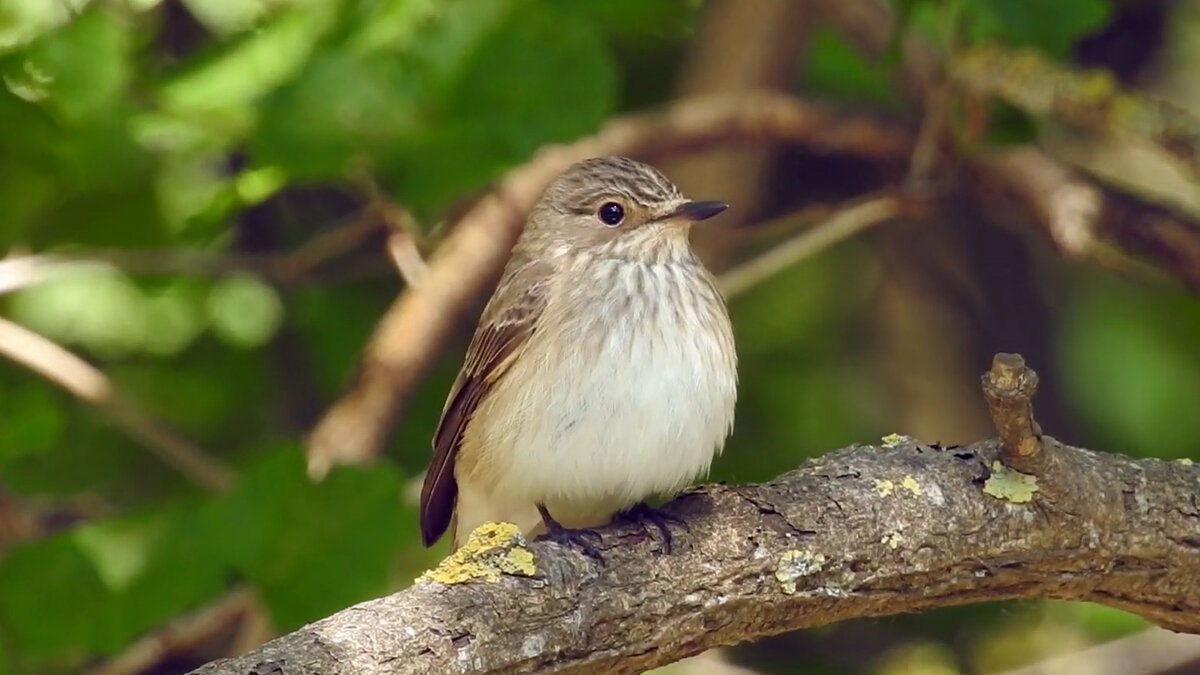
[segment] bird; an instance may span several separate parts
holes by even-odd
[[[433,441],[433,456],[422,487],[419,522],[425,546],[431,546],[450,529],[456,551],[476,527],[488,522],[513,522],[526,536],[584,531],[607,524],[618,514],[645,507],[647,497],[672,494],[704,475],[732,432],[738,380],[734,335],[723,295],[689,244],[691,225],[725,211],[725,202],[688,200],[658,169],[627,157],[594,157],[572,165],[549,184],[531,210],[497,286],[484,309],[444,407]]]

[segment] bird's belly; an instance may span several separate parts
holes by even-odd
[[[554,340],[556,347],[537,353],[526,352],[500,384],[509,396],[491,398],[517,402],[506,410],[491,408],[477,419],[486,463],[494,472],[493,494],[507,501],[545,503],[563,522],[608,516],[653,494],[674,491],[706,472],[731,428],[736,385],[736,367],[731,354],[732,340],[726,321],[716,332],[680,321],[628,322],[596,331],[597,325],[583,326],[577,339]]]

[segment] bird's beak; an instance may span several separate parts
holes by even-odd
[[[718,201],[689,201],[681,204],[662,218],[662,220],[674,220],[678,219],[692,222],[704,220],[719,214],[728,208],[728,204]]]

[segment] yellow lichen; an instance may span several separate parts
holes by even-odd
[[[896,433],[891,433],[881,438],[883,448],[893,448],[902,445],[911,441],[911,437]]]
[[[986,481],[983,488],[985,494],[1014,503],[1029,503],[1038,489],[1036,477],[1019,472],[1008,468],[998,461],[993,461],[991,468],[991,475]]]
[[[874,486],[879,495],[883,497],[888,497],[895,493],[899,487],[906,490],[915,496],[921,496],[923,493],[923,489],[917,480],[912,475],[906,475],[900,480],[899,484],[889,479],[874,479]]]
[[[885,534],[880,543],[886,544],[890,549],[897,549],[903,541],[903,537],[901,533],[897,531],[893,531]]]
[[[533,576],[537,573],[533,553],[528,549],[526,540],[516,525],[510,523],[488,522],[475,529],[463,546],[442,561],[437,567],[422,574],[418,581],[436,582],[448,585],[458,584],[480,579],[490,582],[497,582],[502,575]]]
[[[923,494],[923,490],[920,484],[910,475],[906,475],[900,483],[900,487],[908,490],[915,496],[920,496]]]
[[[1181,458],[1176,460],[1177,463],[1184,466],[1192,466],[1194,462],[1189,458]]]
[[[879,495],[883,497],[891,496],[895,489],[895,484],[890,480],[874,479],[874,485]]]
[[[783,553],[775,569],[775,578],[780,582],[783,593],[790,595],[795,593],[797,589],[797,580],[820,571],[826,561],[824,554],[815,554],[809,551],[789,550]]]

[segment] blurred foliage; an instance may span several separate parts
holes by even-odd
[[[1,313],[97,363],[139,405],[238,470],[239,480],[230,494],[210,494],[158,462],[100,415],[28,371],[0,362],[0,492],[35,510],[69,504],[75,515],[0,552],[0,673],[68,672],[112,654],[175,615],[211,602],[238,581],[256,588],[281,631],[406,584],[441,553],[420,548],[410,484],[428,459],[428,442],[466,335],[416,395],[386,459],[369,468],[336,470],[319,485],[305,478],[300,442],[306,429],[351,377],[362,344],[399,287],[378,245],[351,251],[349,263],[286,282],[253,263],[196,272],[189,262],[252,254],[282,255],[334,228],[378,193],[406,205],[430,230],[508,168],[525,161],[541,145],[586,135],[613,113],[665,100],[702,9],[694,0],[63,0],[0,0],[0,252],[95,253],[94,259],[0,298]],[[866,300],[874,281],[867,248],[847,245],[790,270],[733,303],[744,379],[736,434],[713,474],[717,480],[765,480],[808,456],[892,431],[872,363]],[[1064,384],[1084,442],[1137,455],[1196,456],[1200,422],[1189,410],[1200,397],[1199,306],[1192,299],[1082,271],[1044,280],[1056,292],[1055,361],[1035,365]],[[1037,0],[897,1],[914,26],[942,42],[995,40],[1068,58],[1075,40],[1104,26],[1113,8],[1108,0],[1062,0],[1049,21]],[[890,112],[900,108],[893,61],[867,58],[832,30],[820,28],[809,43],[798,85],[813,96]],[[921,639],[882,672],[898,672],[920,659],[946,661],[945,639],[997,618],[990,608],[966,608],[902,624]],[[1138,625],[1108,610],[1074,604],[1057,615],[1084,634],[1108,637]],[[116,249],[156,252],[152,273],[103,255]]]

